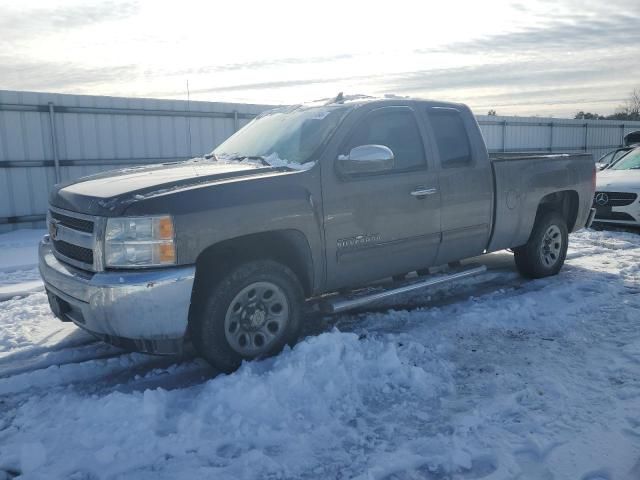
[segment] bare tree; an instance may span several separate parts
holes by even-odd
[[[636,117],[640,115],[640,89],[634,89],[630,96],[630,98],[626,101],[625,106],[626,111],[630,115],[636,116]]]
[[[618,108],[615,114],[609,117],[610,118],[632,120],[640,120],[640,89],[634,89],[625,103]]]

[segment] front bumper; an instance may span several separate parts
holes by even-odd
[[[195,266],[165,268],[140,271],[113,271],[94,273],[84,271],[60,262],[54,255],[47,235],[39,245],[39,268],[52,304],[52,310],[64,321],[70,321],[105,341],[128,348],[149,353],[168,354],[181,352],[184,337],[187,329],[188,315],[195,273]]]
[[[640,226],[640,201],[637,199],[627,205],[617,205],[610,207],[610,210],[605,213],[597,212],[593,221],[596,223],[633,226],[635,227]]]
[[[588,216],[587,221],[585,225],[585,228],[590,228],[594,220],[596,212],[596,210],[595,208],[591,208]]]

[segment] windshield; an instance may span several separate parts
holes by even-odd
[[[616,163],[609,168],[615,170],[621,170],[640,169],[640,147],[628,153]]]
[[[606,154],[599,159],[597,163],[606,164],[610,163],[612,160],[615,151],[613,151]]]
[[[626,149],[622,150],[616,151],[613,157],[612,161],[615,161],[619,159],[628,153],[631,150]]]
[[[269,111],[262,114],[216,148],[212,153],[219,159],[226,159],[261,158],[271,165],[302,165],[314,160],[314,154],[333,132],[350,108],[342,105],[333,106],[307,107],[299,106],[282,108]]]

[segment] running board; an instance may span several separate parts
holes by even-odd
[[[485,265],[479,266],[455,273],[437,276],[398,287],[359,296],[346,297],[327,298],[321,304],[321,311],[332,314],[339,313],[359,307],[400,294],[407,293],[427,287],[446,284],[458,280],[478,275],[485,272],[487,269]]]

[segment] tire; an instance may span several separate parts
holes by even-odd
[[[528,278],[541,278],[558,274],[563,265],[566,257],[568,242],[568,232],[566,221],[562,215],[555,211],[549,211],[541,214],[535,224],[527,244],[514,249],[514,257],[517,268],[521,275]]]
[[[287,344],[292,345],[298,338],[300,331],[304,294],[298,278],[288,267],[271,260],[258,260],[239,265],[202,293],[207,297],[202,299],[202,307],[196,309],[190,322],[190,331],[194,345],[199,354],[215,367],[225,372],[232,372],[240,366],[243,360],[262,358],[276,354]]]

